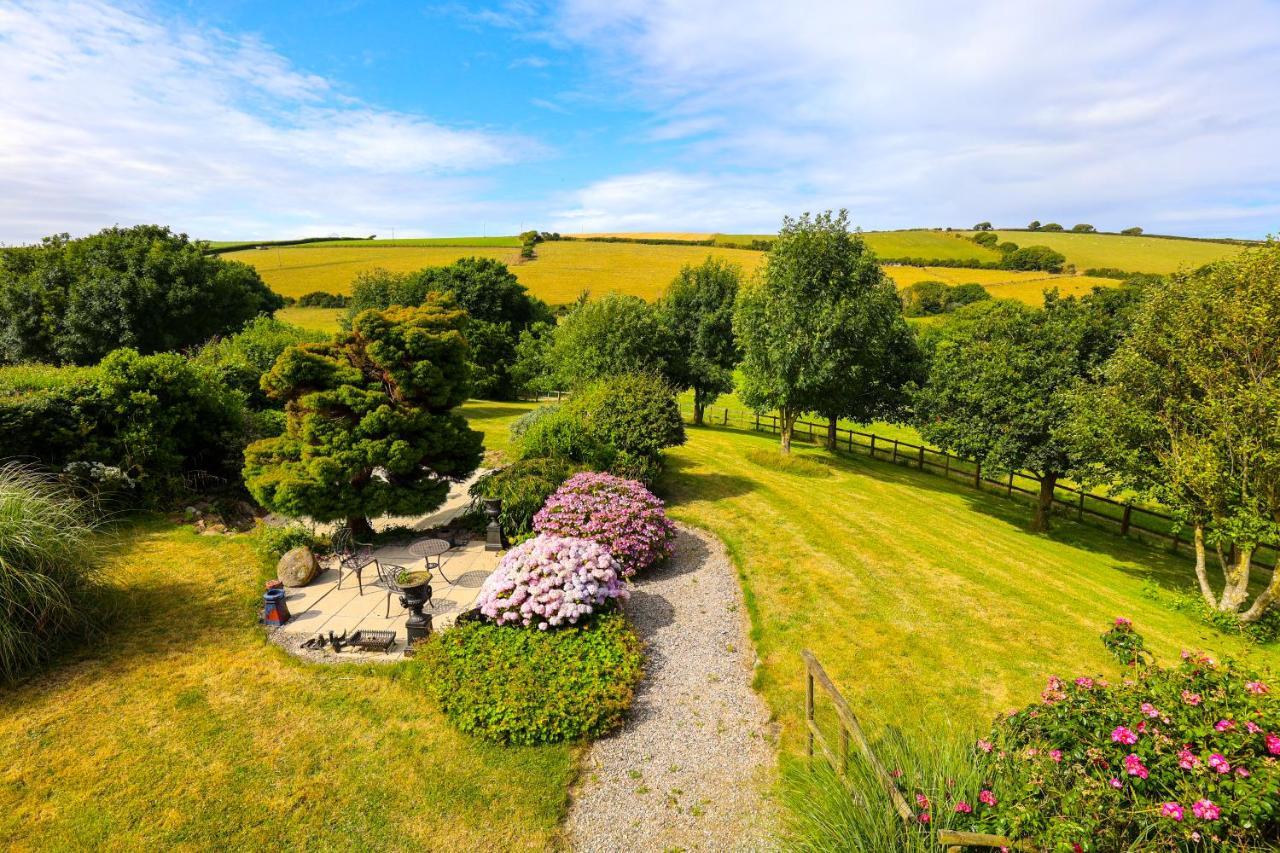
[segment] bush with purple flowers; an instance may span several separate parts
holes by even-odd
[[[499,625],[519,625],[543,630],[577,624],[602,606],[614,600],[626,598],[629,594],[620,576],[619,564],[607,548],[599,543],[587,539],[540,535],[514,547],[504,556],[497,569],[484,583],[477,601],[479,612]]]
[[[534,517],[534,530],[540,534],[591,539],[608,548],[620,565],[620,575],[626,579],[657,561],[670,556],[675,535],[675,527],[665,515],[663,503],[640,483],[606,474],[585,472],[570,477]]]

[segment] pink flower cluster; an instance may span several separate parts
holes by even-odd
[[[610,599],[626,599],[629,593],[620,575],[620,566],[609,550],[599,543],[590,540],[540,535],[511,549],[482,587],[477,603],[482,614],[499,624],[518,624],[541,629],[576,624]]]
[[[663,502],[638,482],[600,473],[584,472],[571,477],[547,501],[533,519],[533,526],[536,533],[595,540],[607,547],[618,561],[622,578],[628,578],[660,559],[670,556],[676,530],[665,514]]]

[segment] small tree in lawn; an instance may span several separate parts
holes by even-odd
[[[998,471],[1031,470],[1041,482],[1033,529],[1046,531],[1057,479],[1073,468],[1073,456],[1059,432],[1069,413],[1067,395],[1074,384],[1093,370],[1110,352],[1101,336],[1089,334],[1088,310],[1103,310],[1103,306],[1072,299],[1061,300],[1050,293],[1042,310],[1006,300],[975,303],[955,313],[950,321],[928,337],[929,367],[928,381],[915,397],[916,414],[923,437],[941,447],[977,460],[985,468]]]
[[[848,231],[847,211],[836,215],[828,213],[785,220],[758,282],[741,290],[733,324],[742,349],[743,400],[754,409],[776,408],[779,412],[782,450],[789,453],[794,422],[805,411],[818,411],[829,418],[828,443],[832,442],[838,417],[861,419],[894,403],[915,348],[901,314],[900,299],[860,236]]]
[[[739,355],[733,331],[733,311],[742,276],[740,267],[721,259],[709,257],[699,266],[686,265],[672,282],[657,308],[659,319],[670,333],[673,344],[683,356],[678,360],[682,369],[672,378],[679,388],[692,388],[694,396],[694,422],[702,424],[705,410],[719,395],[733,391],[733,369],[737,363]]]
[[[463,479],[479,465],[483,434],[470,429],[455,408],[465,400],[468,386],[467,344],[463,334],[467,317],[450,298],[431,295],[420,306],[367,311],[354,318],[351,330],[328,343],[305,344],[285,350],[261,383],[269,396],[286,401],[287,426],[284,435],[255,442],[245,450],[245,480],[250,492],[266,507],[289,516],[308,516],[320,521],[345,520],[354,532],[369,533],[369,518],[387,515],[415,515],[431,511],[445,501],[451,482]]]
[[[610,294],[601,298],[588,301],[581,299],[555,329],[549,347],[544,355],[547,368],[561,387],[574,387],[599,378],[631,372],[647,372],[659,374],[670,379],[680,375],[682,368],[678,363],[678,353],[668,330],[660,321],[656,309],[637,296]]]
[[[1280,540],[1280,330],[1280,244],[1273,242],[1193,273],[1174,275],[1164,286],[1150,288],[1127,340],[1106,364],[1103,382],[1076,395],[1067,434],[1091,465],[1091,478],[1123,485],[1175,509],[1193,531],[1197,579],[1205,604],[1248,622],[1257,622],[1280,597],[1280,572],[1276,572],[1245,613],[1240,612],[1248,599],[1253,555],[1260,543]],[[1207,571],[1206,545],[1215,546],[1225,580],[1221,594],[1215,593]],[[1226,545],[1234,545],[1234,562],[1223,552]]]

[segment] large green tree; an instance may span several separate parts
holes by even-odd
[[[681,375],[683,367],[671,333],[661,321],[655,308],[636,296],[612,293],[597,299],[581,299],[556,327],[544,355],[546,367],[559,388],[573,388],[603,377],[628,373],[651,373],[661,375],[670,380]]]
[[[321,521],[345,520],[354,531],[368,532],[370,518],[386,515],[415,515],[431,511],[445,500],[451,483],[467,477],[480,463],[482,438],[455,409],[466,399],[469,384],[465,336],[466,315],[449,296],[429,295],[422,306],[363,312],[354,319],[351,330],[328,343],[305,344],[285,350],[261,383],[270,396],[287,401],[285,434],[253,443],[245,452],[245,478],[248,488],[263,505],[289,516],[308,516]]]
[[[803,412],[816,411],[829,418],[828,445],[834,444],[835,424],[842,416],[864,421],[893,412],[902,404],[902,386],[917,374],[919,359],[913,338],[903,318],[898,294],[859,235],[849,232],[846,211],[785,219],[758,280],[739,292],[733,326],[743,354],[741,396],[754,410],[778,409],[782,450],[789,453],[794,423]]]
[[[84,364],[97,362],[114,349],[128,346],[144,354],[182,349],[235,330],[260,313],[271,313],[283,306],[283,299],[269,290],[252,266],[205,254],[202,245],[160,226],[147,225],[128,228],[111,227],[91,236],[72,240],[66,234],[45,238],[40,245],[0,250],[0,362],[36,361]]]
[[[671,378],[679,389],[689,388],[694,392],[694,422],[701,425],[705,409],[719,396],[733,390],[733,370],[739,358],[732,322],[735,302],[742,278],[741,267],[721,259],[708,257],[702,264],[683,267],[657,306],[659,319],[671,334],[672,342],[679,352],[680,371]]]
[[[1246,611],[1254,552],[1260,543],[1280,541],[1280,333],[1280,244],[1272,243],[1194,272],[1175,275],[1161,287],[1150,288],[1127,339],[1105,366],[1102,383],[1081,390],[1073,397],[1073,416],[1065,432],[1088,464],[1087,478],[1122,485],[1174,509],[1193,530],[1198,584],[1205,603],[1248,622],[1257,621],[1280,597],[1280,572],[1276,572]],[[1215,545],[1225,580],[1221,593],[1215,591],[1207,571],[1206,546]]]
[[[494,399],[511,399],[519,389],[512,368],[518,357],[517,347],[522,332],[537,324],[550,322],[553,316],[546,304],[530,294],[502,262],[494,258],[462,258],[448,266],[430,267],[408,273],[395,273],[380,269],[365,271],[356,277],[348,307],[348,323],[365,310],[386,308],[393,305],[414,306],[423,304],[431,293],[451,293],[468,315],[466,334],[470,350],[472,396]]]
[[[955,313],[949,322],[926,337],[929,367],[927,382],[915,395],[915,412],[921,433],[929,442],[978,461],[989,471],[1029,470],[1041,480],[1033,528],[1047,530],[1056,481],[1073,469],[1077,459],[1061,433],[1070,413],[1069,396],[1076,385],[1096,372],[1118,343],[1131,302],[1107,296],[1061,299],[1051,292],[1041,309],[1006,300],[975,303]]]

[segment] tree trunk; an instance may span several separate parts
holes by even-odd
[[[780,438],[781,452],[786,454],[790,454],[793,428],[796,419],[796,415],[786,409],[779,409]]]
[[[702,401],[701,396],[695,389],[694,400],[694,424],[701,426],[703,423],[705,406]]]
[[[1237,613],[1247,597],[1250,576],[1253,547],[1246,545],[1240,545],[1237,560],[1235,564],[1229,568],[1224,589],[1219,607],[1222,612],[1231,613]]]
[[[347,517],[346,524],[355,539],[367,539],[374,535],[374,531],[368,519],[363,516],[357,516],[353,515]]]
[[[1240,618],[1240,622],[1249,623],[1254,622],[1261,618],[1280,596],[1280,566],[1273,573],[1269,583],[1262,593],[1258,595],[1253,604]]]
[[[1204,524],[1198,520],[1194,525],[1195,569],[1201,593],[1206,604],[1212,607],[1216,605],[1216,597],[1213,592],[1207,573]]]
[[[1056,473],[1050,472],[1041,477],[1039,494],[1032,526],[1033,532],[1043,532],[1050,530],[1050,516],[1055,488],[1058,477]]]
[[[828,425],[826,441],[826,449],[830,451],[836,450],[837,440],[837,418],[834,414],[828,417]]]

